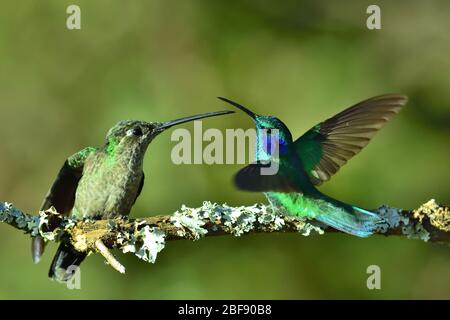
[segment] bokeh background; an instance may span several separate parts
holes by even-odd
[[[0,14],[0,197],[31,213],[36,211],[65,158],[84,146],[100,146],[109,127],[121,119],[166,120],[196,113],[230,108],[214,97],[221,95],[236,100],[263,114],[274,114],[285,121],[295,136],[353,103],[381,93],[400,92],[411,97],[408,106],[384,128],[363,152],[353,159],[321,190],[337,198],[369,209],[384,204],[404,208],[414,208],[433,197],[442,204],[449,202],[450,38],[450,1],[377,1],[382,13],[382,30],[369,31],[366,27],[366,8],[374,1],[123,1],[115,0],[75,1],[24,0],[2,3]],[[448,247],[393,237],[362,239],[336,234],[308,238],[293,234],[253,235],[240,238],[222,237],[168,243],[155,264],[148,264],[131,255],[118,254],[128,271],[124,276],[105,265],[101,256],[91,256],[82,264],[82,290],[70,290],[46,277],[56,244],[49,245],[42,262],[36,266],[31,262],[29,237],[6,225],[0,225],[0,298],[84,298],[88,299],[245,298],[291,299],[334,298],[450,298],[450,251]],[[182,205],[199,206],[205,200],[238,205],[266,201],[262,195],[237,191],[232,184],[232,176],[241,165],[173,165],[169,159],[172,145],[169,131],[152,143],[145,161],[146,184],[133,210],[133,217],[174,212]],[[249,128],[253,124],[243,113],[204,121],[204,128]],[[372,264],[380,265],[382,273],[382,289],[371,291],[366,288],[366,267]],[[66,8],[70,3],[81,6],[81,30],[66,30]]]

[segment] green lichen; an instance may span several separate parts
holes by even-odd
[[[186,236],[187,229],[192,235],[195,241],[206,235],[208,231],[202,227],[205,225],[205,222],[198,217],[189,217],[188,215],[184,215],[177,212],[171,217],[171,221],[178,229],[177,234],[182,237]]]
[[[442,231],[446,232],[450,232],[450,213],[448,207],[439,206],[435,200],[433,199],[422,205],[416,210],[414,210],[414,217],[421,222],[425,217],[429,218],[431,225]]]
[[[261,213],[258,218],[258,222],[262,225],[268,226],[273,225],[273,231],[280,230],[285,226],[285,223],[281,216],[277,214],[275,214],[273,210],[268,211],[266,206],[262,208]]]
[[[323,235],[324,234],[324,230],[320,227],[313,224],[308,221],[310,220],[302,219],[298,219],[294,220],[293,221],[291,217],[286,218],[289,220],[295,225],[297,232],[304,236],[310,236],[312,232],[313,232],[319,235]]]
[[[208,230],[203,227],[207,224],[212,225],[212,231],[217,231],[220,229],[235,236],[239,236],[248,233],[257,229],[261,231],[270,232],[282,230],[285,226],[287,220],[297,231],[303,235],[308,235],[313,231],[322,234],[323,230],[317,226],[313,225],[306,219],[284,216],[274,211],[265,205],[257,204],[251,206],[231,207],[226,204],[220,205],[206,201],[200,208],[191,208],[184,206],[172,216],[171,221],[178,229],[178,236],[185,236],[188,231],[192,235],[195,240],[200,238],[207,234]]]
[[[257,221],[260,210],[259,208],[257,209],[256,205],[252,207],[242,207],[230,208],[231,210],[222,216],[222,219],[226,228],[228,232],[236,236],[240,236],[251,231],[254,227],[254,223]]]
[[[41,211],[39,214],[39,222],[38,226],[39,234],[45,241],[54,241],[59,238],[62,234],[64,229],[60,228],[55,228],[54,230],[48,231],[47,232],[50,223],[49,218],[55,216],[59,216],[59,214],[54,207],[52,207],[45,211]]]
[[[144,220],[135,220],[135,231],[127,230],[117,230],[116,243],[121,246],[121,251],[124,253],[133,253],[140,259],[148,262],[155,263],[158,254],[165,246],[165,233],[160,229],[156,227],[151,227],[147,225],[141,228],[142,225],[146,223]],[[108,226],[116,229],[116,224]]]
[[[425,229],[421,223],[417,223],[408,225],[402,227],[402,233],[409,239],[418,239],[427,242],[430,238],[430,233]]]
[[[4,222],[12,225],[16,225],[20,229],[22,229],[34,236],[38,234],[39,217],[35,216],[29,216],[22,212],[16,208],[10,203],[6,202],[0,202],[0,222]]]
[[[376,210],[377,214],[382,218],[382,222],[377,225],[377,232],[382,233],[386,233],[389,229],[396,228],[400,226],[407,226],[410,222],[408,217],[401,214],[402,209],[393,208],[383,205]]]
[[[165,234],[161,229],[154,227],[146,226],[139,231],[138,240],[142,240],[142,244],[138,251],[134,254],[139,258],[143,260],[148,262],[155,263],[158,254],[165,246]]]

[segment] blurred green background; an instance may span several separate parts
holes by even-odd
[[[433,197],[442,204],[449,201],[450,39],[450,1],[377,1],[382,13],[382,30],[369,31],[366,27],[366,8],[374,1],[123,1],[115,0],[75,1],[24,0],[2,3],[0,9],[0,181],[0,200],[12,202],[27,212],[35,212],[66,157],[85,146],[101,146],[108,129],[120,119],[165,120],[196,113],[231,108],[215,98],[220,95],[236,100],[263,114],[275,114],[287,124],[295,136],[353,103],[382,93],[395,92],[408,94],[410,103],[364,150],[320,189],[326,193],[347,202],[370,208],[385,204],[405,208],[414,208]],[[358,238],[336,234],[306,238],[295,234],[253,235],[240,238],[222,237],[168,243],[155,264],[148,264],[131,255],[119,255],[119,259],[127,268],[127,275],[122,275],[105,265],[101,257],[93,255],[83,263],[81,290],[70,290],[46,277],[56,244],[49,245],[42,262],[34,266],[30,256],[30,238],[6,225],[0,225],[0,298],[161,298],[308,298],[450,298],[450,251],[448,247],[393,237]],[[145,161],[146,184],[133,210],[133,217],[174,212],[182,205],[199,206],[205,200],[240,205],[266,201],[262,195],[237,191],[232,184],[232,176],[241,165],[172,165],[169,152],[173,146],[169,131],[152,142]],[[242,113],[203,121],[204,128],[249,128],[253,123]],[[380,265],[382,274],[382,289],[371,291],[366,288],[366,267],[372,264]],[[81,6],[81,30],[66,30],[66,8],[70,3]]]

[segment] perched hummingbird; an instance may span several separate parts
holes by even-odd
[[[53,206],[60,213],[79,219],[87,217],[98,218],[112,218],[123,215],[128,215],[142,189],[144,182],[143,161],[146,150],[151,141],[159,134],[172,126],[199,119],[233,113],[235,111],[220,111],[186,117],[166,122],[149,122],[129,120],[121,121],[111,128],[107,134],[105,145],[101,148],[88,147],[69,157],[65,162],[43,202],[41,210],[45,210]],[[85,258],[87,254],[75,250],[71,245],[62,241],[50,266],[49,277],[62,281],[68,281],[73,274],[66,271],[69,266],[78,266]],[[32,242],[32,258],[37,264],[43,252],[45,244],[41,236],[36,236]]]
[[[238,103],[219,97],[223,101],[229,103],[245,112],[255,121],[257,130],[256,137],[256,162],[245,167],[238,172],[235,177],[235,184],[242,190],[264,192],[271,205],[282,209],[287,213],[299,217],[305,217],[317,220],[343,232],[360,237],[366,237],[372,234],[375,228],[382,220],[378,215],[372,212],[334,199],[320,192],[316,187],[329,179],[334,174],[351,158],[359,152],[393,115],[397,114],[407,101],[407,97],[396,94],[388,94],[371,98],[355,105],[316,125],[295,141],[286,125],[276,117],[258,115]],[[278,161],[278,172],[273,175],[267,175],[261,174],[261,169],[267,167],[268,161]],[[272,141],[268,138],[274,135],[270,131],[276,129],[278,133],[278,141]],[[278,157],[272,155],[274,149],[271,143],[278,143]]]

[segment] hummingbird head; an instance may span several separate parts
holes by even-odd
[[[151,141],[159,132],[157,129],[159,123],[134,120],[121,120],[109,130],[106,139],[106,146],[111,151],[112,149],[117,150],[117,147],[127,147],[127,149],[145,149]]]
[[[225,98],[219,96],[219,99],[226,102],[243,111],[253,119],[255,123],[256,127],[256,131],[257,151],[262,151],[270,156],[271,151],[271,136],[276,132],[278,136],[278,141],[274,141],[278,144],[280,154],[285,153],[289,144],[293,142],[292,136],[289,130],[285,124],[279,119],[273,116],[267,116],[259,115],[255,113],[247,108],[235,102]]]
[[[115,154],[121,150],[132,151],[138,151],[144,154],[151,141],[158,135],[164,131],[176,125],[200,119],[232,113],[235,111],[219,111],[190,116],[181,118],[165,122],[149,122],[134,120],[124,120],[120,121],[109,130],[107,135],[105,148],[108,153]]]

